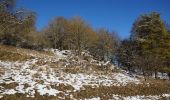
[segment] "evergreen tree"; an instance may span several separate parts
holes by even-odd
[[[148,15],[147,14],[143,15],[135,22],[133,27],[132,29],[132,33],[131,38],[130,36],[131,41],[137,41],[139,45],[138,45],[141,49],[138,50],[141,52],[137,52],[137,56],[138,55],[143,58],[142,63],[143,61],[143,64],[139,66],[146,70],[154,71],[155,73],[164,67],[164,64],[165,58],[168,52],[167,49],[169,48],[165,48],[165,44],[168,39],[165,38],[168,36],[167,30],[165,24],[162,20],[159,13],[154,12]]]

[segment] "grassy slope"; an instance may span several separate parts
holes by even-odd
[[[166,93],[170,93],[170,83],[169,81],[161,80],[147,79],[147,81],[142,81],[143,84],[136,85],[132,83],[125,86],[113,86],[109,87],[105,86],[100,86],[95,88],[90,86],[85,86],[85,89],[76,92],[72,92],[73,97],[79,99],[88,98],[99,97],[104,100],[106,100],[113,97],[113,94],[124,96],[128,96],[143,95],[147,96],[150,95],[160,95]],[[10,46],[0,45],[0,60],[7,61],[25,61],[25,60],[33,58],[35,56],[41,58],[47,57],[52,57],[53,55],[49,52],[40,52],[32,50],[17,48]],[[37,92],[35,98],[27,98],[25,94],[18,94],[18,93],[14,95],[4,95],[3,100],[32,100],[30,99],[37,100],[49,100],[47,99],[57,100],[59,99],[58,96],[62,97],[62,96],[69,100],[70,98],[70,96],[66,96],[63,94],[62,93],[58,94],[59,95],[55,97],[53,96],[40,96]],[[55,87],[55,86],[53,87],[63,91],[67,89],[72,89],[72,87],[70,86],[66,86],[61,84],[61,86]],[[13,88],[18,84],[0,84],[0,86],[2,86],[8,88]],[[3,74],[1,67],[0,68],[0,75]],[[162,97],[162,99],[168,99]],[[54,66],[56,65],[51,65]]]
[[[0,45],[0,60],[15,61],[19,61],[17,60],[21,61],[33,58],[34,57],[41,57],[39,58],[49,56],[53,56],[53,54],[49,52],[41,52],[33,50],[28,49],[18,48],[11,46],[4,45]]]

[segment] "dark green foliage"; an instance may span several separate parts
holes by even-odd
[[[130,67],[144,71],[151,72],[156,72],[161,71],[165,68],[169,67],[170,66],[168,63],[170,60],[170,39],[169,34],[166,27],[165,23],[161,20],[160,14],[154,12],[150,14],[145,14],[139,17],[135,22],[132,29],[132,33],[130,39],[127,41],[123,41],[120,47],[118,52],[118,56],[117,56],[120,63],[125,66]]]

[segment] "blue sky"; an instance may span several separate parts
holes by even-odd
[[[149,13],[153,11],[156,11],[160,13],[162,17],[166,22],[170,24],[170,0],[18,0],[17,6],[20,7],[24,7],[31,10],[35,11],[37,14],[37,29],[40,30],[46,26],[47,26],[48,22],[54,18],[55,17],[59,16],[63,16],[67,18],[70,18],[74,16],[79,16],[81,17],[90,24],[93,28],[97,29],[103,27],[110,30],[111,31],[116,31],[121,38],[125,38],[129,37],[131,28],[133,23],[137,18],[140,15],[144,13]]]

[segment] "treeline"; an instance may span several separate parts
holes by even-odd
[[[69,20],[64,18],[65,17],[57,17],[49,23],[49,25],[44,29],[42,33],[46,36],[50,43],[50,47],[61,50],[63,49],[67,49],[76,51],[77,55],[81,55],[79,54],[84,50],[91,51],[89,52],[99,60],[107,60],[108,58],[112,58],[113,54],[114,55],[118,42],[116,34],[114,32],[110,32],[107,30],[103,28],[96,31],[93,30],[92,27],[81,18],[79,17],[73,17],[73,18]]]
[[[148,76],[155,72],[155,77],[157,77],[157,72],[163,72],[170,73],[170,28],[161,18],[159,13],[153,12],[150,14],[144,14],[139,17],[134,23],[132,27],[131,35],[128,39],[120,40],[115,32],[111,32],[104,28],[99,29],[95,30],[85,21],[80,17],[74,17],[70,19],[67,19],[63,17],[57,17],[50,21],[48,25],[44,29],[39,32],[36,29],[35,22],[36,24],[36,13],[32,11],[24,9],[15,9],[15,0],[0,0],[0,43],[3,44],[11,45],[19,47],[41,50],[44,48],[53,48],[63,50],[73,50],[79,55],[85,50],[90,52],[97,60],[104,60],[104,61],[108,60],[116,62],[121,66],[126,69],[132,72],[143,73],[143,75]]]
[[[99,60],[103,60],[112,59],[118,42],[115,32],[110,32],[106,29],[102,28],[96,31],[86,22],[80,17],[74,17],[71,19],[67,19],[63,17],[57,17],[52,20],[46,28],[39,32],[37,31],[35,26],[36,18],[36,13],[32,11],[24,9],[15,9],[15,5],[16,1],[14,0],[0,0],[0,43],[3,44],[32,49],[41,50],[44,48],[53,48],[62,50],[65,49],[70,50],[74,50],[77,54],[78,56],[84,50],[90,51],[90,52],[95,58]]]
[[[126,66],[126,68],[130,71],[135,72],[139,72],[143,73],[144,76],[152,76],[153,73],[155,73],[155,78],[157,78],[157,76],[158,72],[167,73],[170,75],[170,34],[168,25],[162,20],[159,13],[153,12],[150,14],[146,14],[142,15],[134,22],[131,33],[130,38],[122,41],[116,56],[118,61],[122,66]]]

